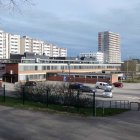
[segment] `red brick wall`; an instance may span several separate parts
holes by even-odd
[[[5,68],[6,73],[10,73],[10,70],[14,71],[13,72],[13,74],[18,74],[18,64],[7,64],[6,63]]]
[[[67,82],[74,82],[87,83],[91,83],[95,84],[97,81],[97,79],[95,78],[89,78],[75,77],[75,79],[72,75],[71,77],[67,77]],[[63,76],[50,76],[46,79],[49,81],[63,81]],[[99,77],[98,81],[103,82],[105,82],[110,83],[110,79],[109,78],[105,79],[100,79]]]

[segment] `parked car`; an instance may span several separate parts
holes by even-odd
[[[106,88],[103,93],[103,97],[107,97],[112,98],[113,97],[112,92],[113,91],[109,88]]]
[[[25,82],[26,83],[22,86],[26,87],[24,89],[25,92],[30,93],[31,93],[36,90],[36,85],[38,84],[34,81],[29,81]]]
[[[114,84],[113,82],[114,87],[118,87],[122,88],[123,87],[123,83],[119,82],[115,82]]]
[[[27,81],[24,86],[36,86],[36,82],[34,81]]]
[[[79,83],[73,83],[75,84],[70,84],[69,87],[69,89],[79,89],[84,85]]]
[[[107,88],[113,89],[113,86],[110,84],[103,82],[96,82],[95,87],[98,89],[103,89],[103,90]]]
[[[85,85],[78,83],[74,83],[76,84],[70,84],[69,87],[71,89],[79,90],[83,92],[87,92],[91,93],[96,92],[96,89],[94,88],[90,88],[92,87],[86,86]]]
[[[88,86],[83,86],[79,89],[83,92],[94,93],[96,92],[96,89],[94,88],[92,88]]]

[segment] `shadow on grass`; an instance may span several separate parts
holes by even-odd
[[[38,111],[39,109],[39,111],[58,112],[56,113],[61,112],[70,113],[74,114],[78,114],[84,116],[94,116],[93,109],[92,107],[81,107],[67,106],[61,105],[49,104],[49,105],[38,102],[29,101],[25,101],[23,105],[23,103],[22,99],[10,97],[6,97],[5,102],[4,101],[2,96],[0,96],[0,103],[1,105],[13,107],[23,109],[29,109]],[[111,108],[97,108],[96,111],[96,116],[111,116],[113,115],[122,113],[128,111],[128,109]]]

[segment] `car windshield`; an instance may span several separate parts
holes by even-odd
[[[106,86],[112,86],[110,84],[106,84]]]
[[[107,88],[103,91],[107,92],[111,92],[111,89]]]

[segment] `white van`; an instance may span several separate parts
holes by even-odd
[[[96,82],[95,87],[98,89],[104,89],[108,88],[113,89],[113,86],[107,83],[103,82]]]

